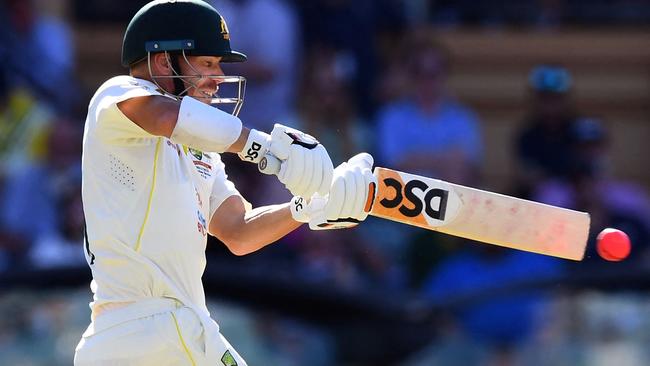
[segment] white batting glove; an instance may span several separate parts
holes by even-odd
[[[253,129],[251,129],[247,140],[245,144],[243,149],[237,154],[241,160],[257,164],[265,155],[269,150],[271,142],[271,137],[269,134]]]
[[[280,124],[275,124],[271,135],[252,129],[244,147],[238,154],[241,160],[258,163],[268,152],[281,161],[280,169],[277,175],[279,179],[292,194],[304,197],[310,197],[316,193],[323,195],[328,193],[333,174],[333,165],[325,148],[313,137],[298,130],[284,126]]]
[[[292,218],[296,221],[304,223],[308,223],[314,218],[324,218],[324,209],[328,199],[317,194],[315,194],[311,199],[307,200],[300,196],[294,196],[290,202],[290,207]]]
[[[297,222],[309,222],[311,230],[319,230],[349,228],[355,226],[366,219],[371,208],[377,183],[376,178],[372,173],[373,157],[366,152],[355,156],[346,162],[338,166],[334,171],[334,176],[329,195],[325,197],[314,195],[308,202],[301,197],[295,197],[292,201],[292,215]]]

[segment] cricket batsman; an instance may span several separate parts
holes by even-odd
[[[82,166],[82,194],[86,223],[85,255],[93,276],[91,287],[93,294],[91,322],[77,346],[74,365],[208,365],[243,366],[247,364],[222,335],[207,309],[201,279],[206,263],[205,252],[208,233],[218,238],[237,256],[251,253],[277,240],[305,223],[323,229],[352,227],[367,217],[366,197],[376,183],[370,169],[372,158],[365,153],[366,166],[345,162],[335,169],[325,148],[315,138],[277,123],[269,134],[243,127],[237,114],[243,103],[245,80],[239,76],[224,76],[220,64],[230,62],[245,62],[246,56],[231,49],[229,32],[225,21],[214,8],[201,0],[151,1],[137,12],[126,29],[122,47],[122,64],[129,69],[129,74],[111,78],[99,87],[90,102],[84,131]],[[288,203],[252,208],[228,179],[220,157],[221,153],[236,153],[243,161],[258,163],[268,153],[282,161],[278,178],[295,197]],[[238,95],[227,97],[217,94],[221,83],[237,83]],[[233,105],[233,113],[227,113],[220,108],[225,102]]]

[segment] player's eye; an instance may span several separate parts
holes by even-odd
[[[207,68],[211,68],[213,65],[214,64],[210,61],[205,61],[205,65]]]

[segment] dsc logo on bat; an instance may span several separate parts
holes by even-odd
[[[403,188],[401,182],[392,178],[385,178],[382,183],[387,187],[393,188],[395,195],[393,199],[384,198],[379,202],[382,206],[390,209],[398,207],[399,212],[408,217],[416,217],[424,210],[426,215],[434,219],[444,221],[447,209],[449,191],[438,188],[429,189],[428,185],[422,181],[418,180],[412,180],[407,182]],[[402,203],[405,198],[414,207],[410,208]],[[415,190],[425,193],[423,199],[415,194]],[[437,203],[434,208],[434,202],[437,198]]]
[[[373,213],[383,217],[427,227],[433,227],[446,224],[455,218],[461,205],[461,201],[449,183],[443,181],[427,178],[383,168],[378,168],[379,172],[376,171],[379,184],[378,194],[376,199],[377,207],[373,209]]]

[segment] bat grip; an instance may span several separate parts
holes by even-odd
[[[266,154],[260,161],[258,164],[258,168],[261,173],[269,175],[278,175],[280,171],[281,167],[281,160],[271,154]]]

